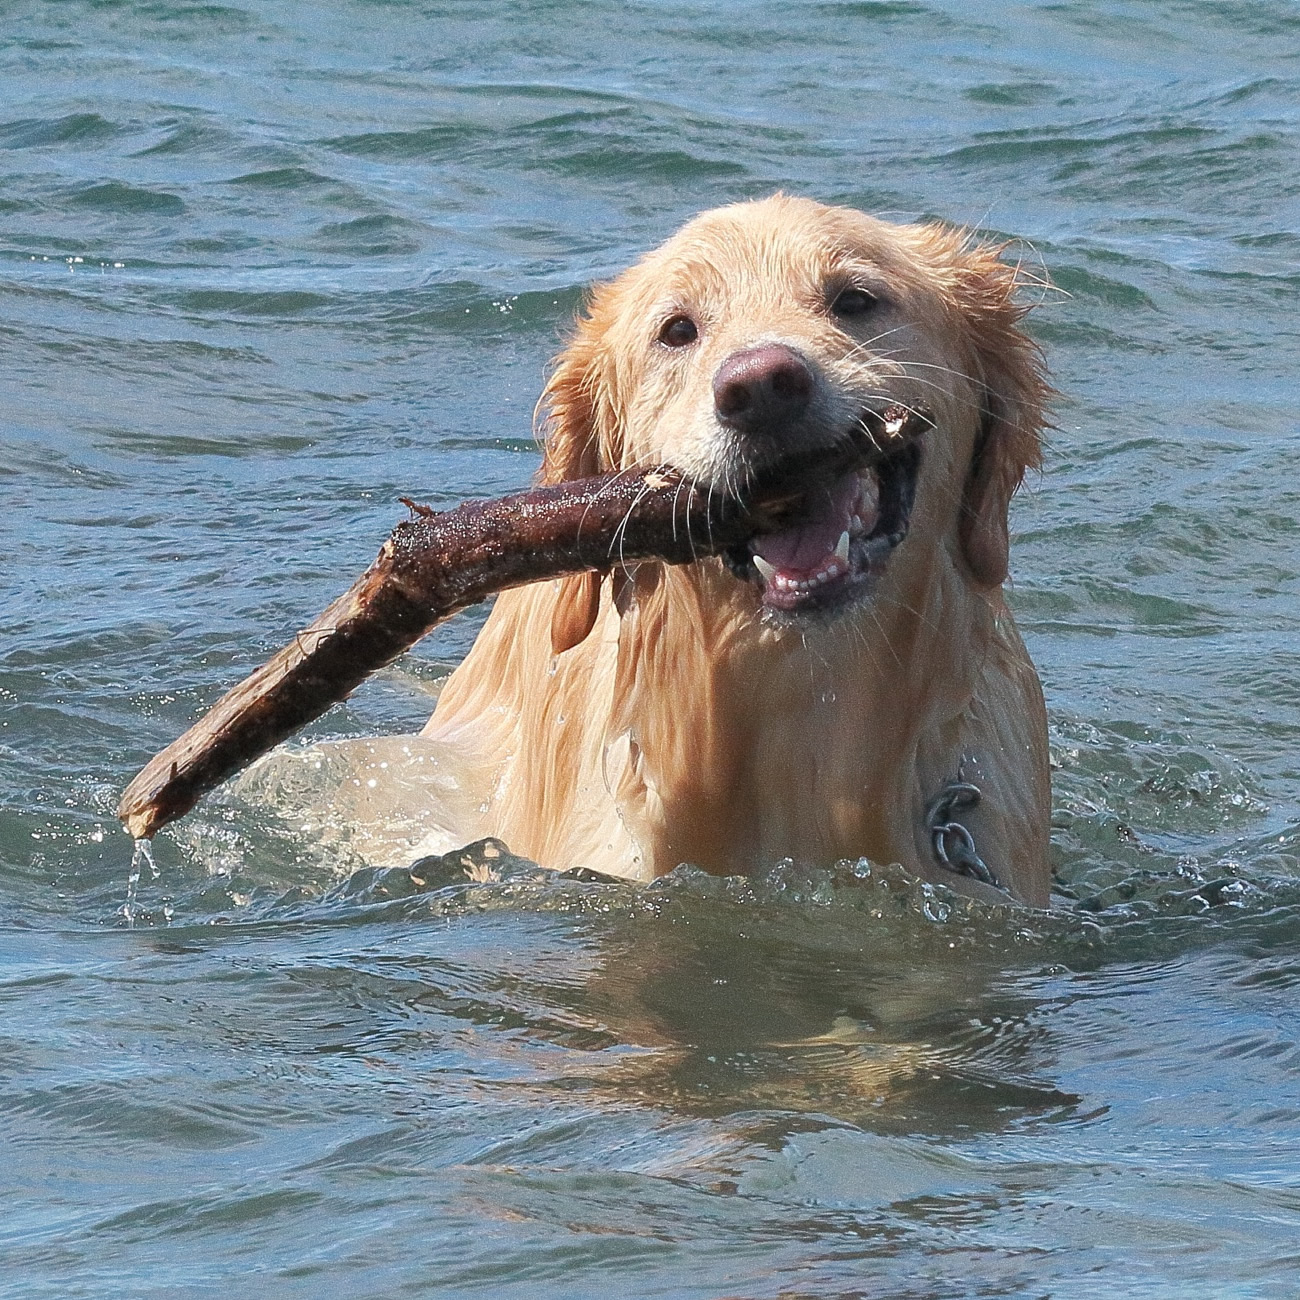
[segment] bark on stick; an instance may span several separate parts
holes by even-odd
[[[438,513],[417,508],[417,517],[398,525],[369,569],[288,645],[225,696],[201,720],[150,761],[125,790],[117,813],[133,837],[146,838],[190,810],[201,796],[346,697],[368,676],[397,658],[438,623],[497,592],[527,583],[649,559],[679,564],[727,551],[788,515],[813,483],[893,453],[929,422],[924,416],[897,407],[867,418],[842,444],[766,475],[744,503],[698,490],[669,469],[614,473],[539,488]]]

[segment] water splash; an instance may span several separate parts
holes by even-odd
[[[133,928],[138,915],[137,900],[138,889],[143,869],[147,866],[150,880],[158,880],[159,872],[152,853],[150,840],[143,838],[134,839],[133,852],[127,882],[127,894],[120,911],[125,920],[127,928]]]

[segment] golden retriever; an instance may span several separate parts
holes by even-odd
[[[666,461],[718,491],[732,490],[782,454],[831,442],[867,411],[898,403],[927,411],[934,427],[878,470],[847,474],[808,503],[802,519],[727,556],[676,568],[650,562],[502,594],[468,656],[447,682],[424,734],[461,752],[483,776],[477,828],[540,863],[649,880],[687,861],[715,873],[740,873],[785,857],[816,864],[866,856],[987,897],[1047,905],[1050,794],[1045,710],[1039,681],[1004,600],[1010,497],[1038,457],[1047,385],[1038,348],[1022,331],[1017,268],[940,225],[893,226],[848,209],[783,195],[706,212],[595,295],[545,389],[544,482]],[[971,842],[986,871],[959,848]]]

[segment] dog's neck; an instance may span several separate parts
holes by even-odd
[[[910,809],[935,751],[969,702],[995,619],[996,603],[973,592],[945,551],[927,557],[932,570],[906,585],[923,603],[906,604],[886,576],[872,604],[825,621],[779,626],[763,619],[756,589],[740,583],[714,560],[679,570],[657,569],[639,582],[618,618],[616,676],[608,736],[627,736],[616,782],[621,818],[656,873],[688,860],[716,871],[735,871],[798,851],[822,861],[848,856],[899,857],[914,829],[900,822],[900,810]]]

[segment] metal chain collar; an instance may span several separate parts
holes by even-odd
[[[937,862],[946,869],[996,887],[1001,887],[995,875],[978,854],[971,831],[955,817],[978,806],[982,798],[981,790],[973,784],[958,780],[944,787],[928,806],[926,812],[926,825]]]

